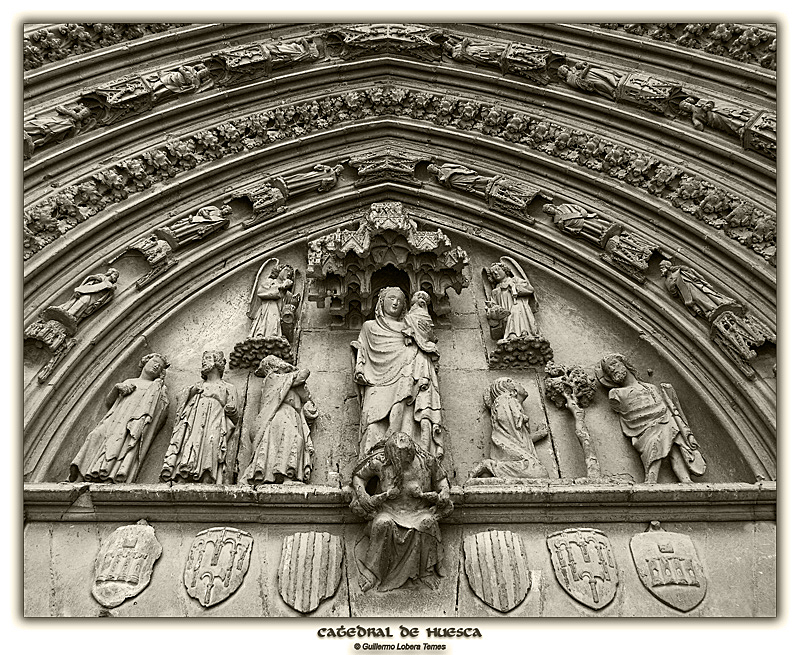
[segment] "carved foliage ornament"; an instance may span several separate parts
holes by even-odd
[[[136,596],[149,584],[155,563],[161,555],[162,548],[155,535],[154,529],[144,520],[139,520],[137,524],[119,527],[108,537],[103,542],[95,561],[95,578],[91,593],[102,606],[109,608],[117,607],[127,599]]]
[[[184,570],[183,580],[189,596],[196,599],[204,607],[210,607],[228,598],[240,587],[249,568],[253,543],[253,537],[248,533],[238,529],[227,527],[218,527],[205,530],[197,534],[192,543]]]
[[[282,599],[289,605],[301,613],[310,613],[317,609],[321,601],[334,595],[341,579],[344,546],[342,538],[326,532],[300,532],[284,537],[278,573],[278,589]]]
[[[646,588],[657,598],[669,606],[685,613],[693,609],[704,599],[707,589],[707,581],[698,555],[691,538],[687,535],[664,531],[658,522],[653,521],[649,527],[647,532],[636,534],[631,538],[630,548],[639,577]]]
[[[463,537],[464,563],[466,576],[473,591],[481,600],[498,611],[508,612],[520,605],[526,597],[531,587],[531,577],[522,541],[515,532],[491,530]]]
[[[743,197],[648,154],[610,142],[606,138],[545,120],[537,116],[506,111],[496,105],[412,90],[392,85],[377,85],[368,89],[349,91],[317,100],[278,107],[256,114],[232,120],[173,141],[94,174],[28,207],[24,212],[23,251],[26,259],[86,219],[154,184],[167,181],[179,173],[245,150],[253,151],[278,140],[293,138],[338,124],[370,116],[388,114],[405,116],[494,136],[605,174],[670,203],[677,209],[726,233],[774,264],[776,251],[775,215],[756,208]]]
[[[589,528],[566,529],[547,536],[547,544],[551,557],[551,561],[558,582],[570,596],[579,602],[595,610],[599,610],[611,603],[616,594],[618,583],[618,571],[610,542],[605,534],[598,530]]]

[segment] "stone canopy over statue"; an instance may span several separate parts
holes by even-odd
[[[399,287],[387,287],[380,290],[374,320],[368,320],[363,325],[358,339],[351,344],[355,351],[354,380],[358,386],[361,403],[360,434],[360,452],[367,453],[390,432],[405,432],[425,451],[439,458],[443,455],[441,437],[442,415],[438,376],[434,363],[438,356],[432,333],[432,321],[421,314],[425,312],[423,295],[415,294],[416,306],[408,313],[406,298]]]

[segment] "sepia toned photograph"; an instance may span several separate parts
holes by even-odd
[[[777,600],[777,22],[378,22],[23,23],[22,270],[22,615],[26,617],[312,618],[315,638],[367,644],[401,636],[363,622],[365,633],[337,635],[337,627],[372,618],[425,618],[427,642],[479,638],[484,619],[777,617]]]

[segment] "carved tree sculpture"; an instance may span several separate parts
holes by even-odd
[[[497,340],[497,347],[490,357],[490,366],[497,368],[516,368],[531,367],[552,360],[552,350],[548,341],[537,328],[534,312],[537,307],[534,289],[518,262],[510,257],[501,257],[499,262],[495,262],[488,268],[483,269],[482,274],[487,313],[491,338]]]
[[[433,589],[438,587],[444,551],[438,521],[452,512],[448,480],[438,460],[415,445],[407,434],[393,432],[385,441],[378,444],[356,467],[352,480],[353,495],[350,507],[356,515],[369,522],[356,545],[355,557],[358,565],[359,585],[364,592],[376,586],[377,591],[387,591],[401,587],[411,580],[418,580]],[[373,477],[378,479],[378,487],[374,495],[367,491],[367,484]]]
[[[531,433],[529,425],[529,418],[524,412],[522,404],[529,394],[524,387],[506,376],[495,380],[484,393],[484,404],[490,410],[492,427],[489,451],[490,457],[481,461],[470,473],[470,478],[480,478],[487,475],[495,478],[536,479],[548,478],[547,471],[538,458],[533,442],[549,436],[549,430],[544,426]]]
[[[348,314],[360,323],[366,319],[375,303],[375,297],[380,288],[373,288],[374,275],[389,265],[408,277],[411,292],[426,291],[430,297],[430,311],[440,320],[447,317],[450,307],[447,290],[453,288],[457,294],[469,284],[468,266],[469,259],[465,251],[459,247],[453,248],[449,238],[440,231],[420,231],[406,207],[400,202],[372,203],[367,210],[356,212],[351,219],[359,222],[358,230],[340,230],[309,242],[308,255],[309,299],[317,302],[318,307],[323,308],[328,303],[334,327],[358,327],[353,325],[345,325]]]
[[[575,424],[575,433],[582,446],[587,470],[587,478],[601,478],[601,470],[597,456],[593,438],[586,425],[585,418],[585,408],[589,406],[593,400],[595,393],[595,380],[591,378],[583,368],[577,366],[567,367],[557,365],[553,362],[548,362],[545,368],[545,396],[560,408],[567,407],[573,417]]]
[[[298,272],[289,264],[281,265],[277,258],[269,258],[260,268],[251,292],[250,305],[247,316],[253,320],[247,340],[236,344],[230,356],[232,368],[256,368],[267,355],[275,355],[287,361],[292,359],[291,347],[295,340],[294,335],[297,319],[297,310],[301,301],[301,285],[297,282]]]

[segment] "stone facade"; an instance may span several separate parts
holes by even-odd
[[[24,616],[483,617],[776,616],[777,341],[776,38],[771,26],[668,24],[447,24],[173,24],[31,26],[25,30],[24,153]]]

